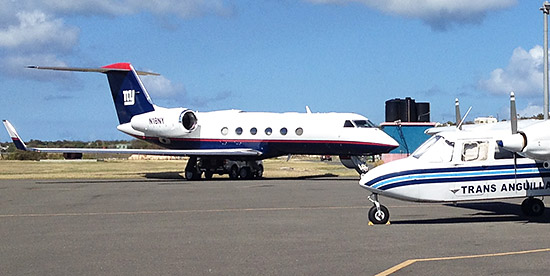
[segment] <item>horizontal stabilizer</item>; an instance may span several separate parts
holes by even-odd
[[[130,64],[128,63],[117,63],[109,65],[98,68],[91,68],[69,67],[63,67],[41,66],[31,65],[26,67],[32,69],[50,70],[63,71],[86,72],[93,72],[106,73],[110,71],[131,71]],[[134,71],[139,75],[153,75],[157,76],[161,74],[151,72],[139,71]]]
[[[97,68],[67,67],[37,66],[28,66],[28,68],[36,69],[64,71],[91,72],[97,72],[106,74],[117,114],[120,124],[129,123],[133,116],[156,110],[146,89],[138,75],[160,75],[155,73],[140,71],[136,71],[134,67],[129,63],[115,63]]]

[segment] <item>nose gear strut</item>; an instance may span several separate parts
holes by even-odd
[[[379,203],[378,196],[378,194],[374,193],[367,197],[374,205],[369,211],[369,221],[373,223],[374,224],[384,224],[388,223],[389,219],[389,212],[387,208],[383,205]]]

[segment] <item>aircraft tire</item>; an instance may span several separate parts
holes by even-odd
[[[530,198],[525,198],[527,199],[524,199],[521,205],[521,209],[523,214],[527,216],[529,216],[529,209],[528,205],[530,201]]]
[[[190,181],[193,180],[200,180],[201,174],[197,172],[190,170],[186,171],[185,172],[185,176],[186,180]]]
[[[389,215],[390,215],[388,210],[384,205],[380,205],[380,211],[379,213],[375,205],[369,211],[369,221],[373,223],[374,224],[386,224],[389,220]]]
[[[256,171],[254,175],[256,179],[261,179],[263,176],[263,166],[261,165],[259,165],[259,169]]]
[[[230,170],[229,173],[229,178],[232,179],[237,179],[239,175],[237,166],[235,165],[233,165]]]
[[[545,208],[544,204],[541,199],[533,198],[528,198],[523,201],[521,205],[522,211],[526,216],[535,217],[542,216],[545,210]]]
[[[242,167],[239,171],[239,177],[242,179],[251,179],[252,177],[251,171],[249,167]]]

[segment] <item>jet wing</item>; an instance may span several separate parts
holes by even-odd
[[[51,153],[98,153],[121,154],[161,155],[170,156],[260,156],[263,152],[248,148],[223,149],[197,149],[189,150],[167,149],[112,149],[90,148],[31,148],[26,146],[11,123],[6,120],[2,120],[7,130],[17,149],[28,151]]]
[[[129,154],[152,155],[177,156],[258,156],[262,154],[259,151],[245,148],[241,149],[202,149],[192,150],[148,149],[111,149],[89,148],[31,148],[27,147],[27,151],[32,151],[50,153],[97,153],[120,154]]]

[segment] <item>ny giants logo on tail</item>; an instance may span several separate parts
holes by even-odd
[[[123,93],[123,97],[124,97],[123,101],[125,106],[132,105],[136,104],[135,103],[135,90],[125,90],[121,93]]]

